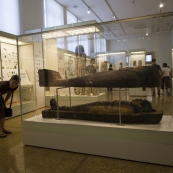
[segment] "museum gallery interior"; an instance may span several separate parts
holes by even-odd
[[[173,0],[167,0],[123,0],[77,0],[73,1],[63,0],[0,0],[0,81],[8,81],[14,75],[19,75],[21,80],[18,88],[13,95],[12,105],[13,115],[6,118],[6,128],[14,132],[0,139],[1,166],[0,173],[13,172],[68,172],[151,172],[173,172],[173,138],[172,85],[173,31]],[[169,71],[169,85],[164,82],[165,68]],[[156,68],[154,64],[160,65],[161,69]],[[9,99],[7,107],[11,104]],[[9,16],[5,15],[8,10]]]

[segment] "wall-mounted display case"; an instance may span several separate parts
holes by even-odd
[[[35,93],[35,85],[34,87],[35,80],[31,78],[28,68],[31,72],[32,70],[33,65],[28,63],[32,61],[28,59],[29,57],[30,51],[26,53],[24,49],[24,51],[26,56],[25,57],[19,56],[20,57],[17,56],[18,52],[17,45],[17,38],[15,35],[7,34],[9,33],[0,32],[0,54],[1,62],[0,66],[1,70],[0,69],[1,77],[0,81],[6,81],[10,80],[11,76],[15,75],[16,74],[20,75],[21,81],[20,86],[14,93],[12,105],[13,112],[13,116],[21,115],[21,106],[23,110],[22,112],[24,113],[36,110]],[[19,41],[18,43],[20,46],[24,46],[26,44]],[[10,98],[8,102],[7,103],[7,107],[10,103]],[[20,99],[20,95],[22,95],[22,100]]]
[[[39,83],[38,70],[43,68],[44,64],[42,46],[42,42],[41,35],[37,35],[33,36],[19,37],[18,42],[19,64],[20,70],[21,72],[25,72],[27,75],[30,82],[30,83],[26,82],[24,89],[21,93],[22,102],[25,102],[25,100],[28,100],[27,107],[22,107],[22,112],[26,112],[27,109],[31,110],[35,110],[40,108],[45,107],[45,105],[44,88],[39,88]],[[24,80],[22,76],[23,73],[21,75],[21,81],[25,81]]]
[[[26,57],[32,57],[33,61],[37,57],[34,53],[37,49],[35,44],[39,44],[43,51],[42,53],[43,66],[37,68],[33,62],[35,69],[33,69],[32,74],[36,78],[39,71],[39,85],[35,92],[43,89],[43,93],[35,94],[35,97],[43,96],[47,107],[42,113],[30,118],[23,116],[23,140],[25,145],[30,145],[83,153],[100,155],[160,164],[172,165],[173,156],[170,151],[173,151],[173,141],[171,137],[173,131],[172,124],[172,97],[167,95],[151,97],[151,88],[159,86],[160,80],[159,72],[153,67],[145,66],[145,51],[142,55],[130,54],[131,50],[144,50],[147,52],[153,52],[157,50],[156,55],[160,52],[152,42],[156,41],[156,33],[150,36],[150,39],[143,40],[143,36],[139,36],[139,32],[134,31],[132,25],[148,21],[152,24],[151,19],[146,17],[145,19],[138,19],[122,21],[116,21],[105,23],[81,23],[70,25],[43,29],[41,33],[30,34],[18,37],[18,40],[32,46],[24,56],[22,48],[19,44],[19,56]],[[148,89],[148,93],[144,96],[133,96],[124,88],[133,89],[139,93],[138,89]],[[167,39],[170,33],[165,32],[160,34],[159,43]],[[107,72],[108,65],[112,63],[115,70]],[[168,107],[164,109],[163,102],[165,99],[170,103]],[[87,72],[87,66],[92,66],[89,75]],[[108,88],[117,88],[112,93]],[[158,63],[162,61],[158,57]],[[40,39],[33,39],[38,36]],[[123,33],[121,27],[124,27]],[[135,44],[136,48],[132,48]],[[171,56],[171,48],[169,51]],[[104,88],[107,90],[100,90]],[[169,44],[172,44],[170,40]]]

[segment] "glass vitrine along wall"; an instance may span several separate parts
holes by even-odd
[[[14,35],[3,32],[0,32],[0,81],[8,81],[13,75],[18,74],[18,64],[17,51],[17,47],[16,36]],[[20,109],[20,100],[19,89],[17,89],[14,94],[14,96],[12,104],[13,112],[13,116],[19,115],[21,114]],[[7,106],[9,106],[10,100],[10,98],[8,102],[7,101]],[[7,95],[3,95],[5,99],[5,97]]]
[[[21,90],[22,114],[23,113],[24,113],[32,111],[40,108],[45,107],[44,88],[39,88],[39,83],[38,70],[43,68],[43,63],[42,42],[41,35],[36,35],[32,36],[18,37],[18,49],[19,59],[20,75],[22,83]]]

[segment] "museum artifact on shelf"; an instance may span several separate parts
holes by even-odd
[[[58,72],[50,70],[45,69],[39,70],[39,82],[40,86],[47,87],[105,87],[126,88],[134,88],[141,87],[144,89],[147,87],[153,87],[160,86],[160,78],[159,71],[154,67],[150,67],[146,67],[134,68],[128,68],[119,70],[115,70],[90,74],[86,76],[79,77],[71,79],[62,79]],[[59,118],[75,119],[88,120],[108,122],[119,122],[119,101],[116,100],[112,101],[105,101],[89,103],[76,106],[65,107],[67,106],[58,107],[55,99],[50,101],[51,109],[42,111],[43,118],[57,118],[57,106],[59,111]],[[146,100],[138,99],[131,102],[125,101],[121,101],[121,107],[122,123],[134,123],[155,124],[159,123],[161,120],[164,112],[153,109],[151,103]]]

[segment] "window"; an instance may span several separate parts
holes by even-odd
[[[76,23],[77,23],[77,19],[73,14],[68,11],[67,12],[67,24]]]
[[[63,10],[62,6],[55,1],[53,0],[44,0],[44,13],[45,23],[45,27],[49,27],[62,25],[64,24],[63,19]]]
[[[20,34],[20,30],[19,15],[19,4],[18,0],[1,0],[0,3],[0,30],[6,32],[13,34],[18,35]]]
[[[67,43],[68,47],[67,45],[69,51],[75,52],[75,49],[78,44],[79,44],[78,37],[79,36],[70,36],[72,37],[68,37],[67,39]]]

